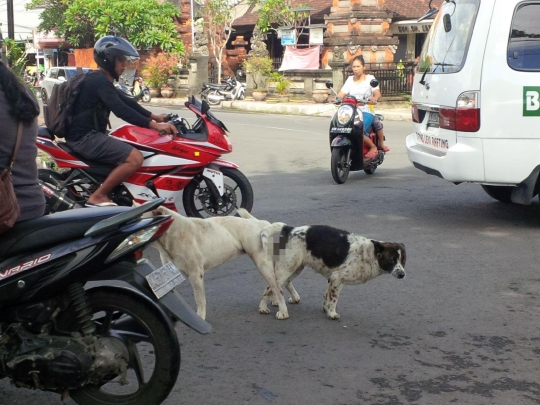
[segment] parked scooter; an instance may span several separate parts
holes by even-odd
[[[243,83],[233,77],[228,77],[225,82],[225,84],[221,84],[203,83],[203,87],[200,94],[202,99],[207,101],[211,105],[218,105],[221,101],[228,100],[241,100],[245,98],[246,83]]]
[[[357,108],[358,103],[369,104],[368,97],[360,99],[348,94],[342,100],[337,97],[333,104],[340,105],[332,119],[329,132],[329,138],[331,150],[331,171],[334,181],[338,184],[343,184],[347,179],[350,171],[356,171],[363,170],[367,174],[373,174],[378,166],[384,161],[385,152],[380,148],[378,137],[373,131],[368,134],[370,138],[377,147],[378,153],[374,158],[365,158],[368,149],[364,142],[365,131],[370,127],[375,114],[363,111]],[[333,87],[333,82],[327,80],[326,87],[330,89],[337,95]],[[374,79],[370,82],[370,86],[374,88],[378,86],[378,81]],[[377,117],[382,121],[384,117],[377,113]]]
[[[127,96],[136,100],[140,100],[146,103],[151,101],[151,96],[150,91],[148,87],[144,82],[142,78],[138,76],[134,76],[133,81],[131,84],[122,76],[119,81],[115,81],[114,86],[122,92]]]
[[[119,205],[130,206],[135,202],[140,203],[162,197],[166,198],[165,207],[176,211],[175,203],[182,192],[183,207],[188,216],[205,217],[234,215],[238,208],[253,209],[253,190],[248,180],[238,169],[238,164],[219,159],[222,154],[232,152],[232,146],[226,133],[227,127],[213,115],[208,104],[193,97],[184,104],[198,117],[192,127],[185,119],[170,115],[171,123],[177,127],[178,135],[166,135],[153,130],[125,124],[109,133],[119,140],[128,142],[142,152],[145,160],[140,170],[111,192],[110,199]],[[49,154],[60,169],[67,169],[61,172],[46,169],[39,169],[39,177],[46,196],[48,209],[52,212],[66,210],[85,203],[93,192],[115,167],[86,160],[73,151],[65,142],[55,141],[54,136],[44,127],[39,128],[37,142],[38,148]]]
[[[174,325],[178,320],[201,334],[208,334],[212,327],[195,313],[174,288],[184,279],[171,262],[156,270],[142,255],[142,251],[168,229],[173,220],[169,215],[142,219],[141,215],[158,207],[165,199],[161,198],[134,208],[116,207],[72,210],[20,222],[0,237],[0,378],[9,378],[15,386],[60,393],[62,401],[70,397],[79,404],[129,405],[159,405],[165,400],[176,383],[180,367],[180,347]],[[92,287],[86,288],[88,282],[94,282]]]

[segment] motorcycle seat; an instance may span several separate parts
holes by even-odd
[[[46,138],[53,140],[55,139],[55,136],[49,131],[47,127],[43,126],[39,126],[38,129],[38,136]]]
[[[102,162],[90,160],[85,158],[77,153],[71,148],[69,146],[66,142],[57,142],[57,144],[60,148],[74,157],[80,160],[89,166],[91,168],[85,170],[90,173],[93,174],[104,176],[106,177],[116,166],[106,164]]]
[[[223,89],[230,87],[230,85],[228,84],[219,84],[207,83],[203,83],[203,88],[208,87],[206,88]]]
[[[65,242],[82,238],[86,231],[99,222],[115,215],[132,209],[132,207],[100,207],[98,208],[88,208],[74,209],[43,216],[18,223],[10,230],[0,236],[0,263],[3,259],[23,253],[29,253]]]

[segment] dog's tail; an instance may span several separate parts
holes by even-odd
[[[284,222],[275,222],[265,227],[261,232],[261,240],[263,248],[267,253],[268,257],[275,261],[279,255],[280,243],[280,235],[283,229],[283,228],[287,226]]]
[[[242,218],[247,219],[256,219],[254,220],[258,219],[256,218],[252,215],[245,209],[243,208],[239,208],[237,211],[238,215]]]

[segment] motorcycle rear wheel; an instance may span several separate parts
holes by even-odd
[[[175,330],[172,324],[163,318],[162,313],[146,305],[131,294],[120,290],[113,292],[97,288],[87,292],[88,301],[92,309],[93,319],[96,324],[98,336],[110,336],[119,338],[128,349],[130,358],[127,367],[127,374],[128,384],[123,386],[119,384],[120,376],[99,386],[88,385],[80,389],[71,391],[70,395],[74,401],[81,405],[157,405],[162,403],[167,397],[177,381],[180,368],[180,348]],[[138,386],[134,392],[128,392],[134,385]],[[145,367],[152,361],[153,356],[153,367]],[[149,368],[151,373],[148,378]]]
[[[206,99],[209,105],[219,105],[221,101],[221,97],[218,92],[217,90],[212,90],[206,95]]]
[[[252,187],[245,175],[237,169],[221,167],[220,170],[224,176],[225,191],[223,197],[224,204],[220,207],[214,202],[205,180],[202,176],[194,178],[185,188],[183,192],[183,206],[187,216],[203,218],[218,216],[236,215],[238,208],[243,208],[250,212],[253,206],[254,197]]]
[[[332,150],[331,161],[331,170],[332,176],[334,180],[337,184],[341,184],[345,183],[348,177],[350,170],[350,165],[349,161],[350,149],[339,148],[335,148]]]
[[[147,103],[151,101],[151,96],[149,91],[147,90],[143,90],[142,102],[143,102]]]

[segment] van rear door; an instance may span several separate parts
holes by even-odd
[[[492,19],[497,22],[496,27],[490,31],[485,52],[482,81],[482,136],[484,145],[486,182],[498,184],[517,184],[526,179],[540,163],[540,0],[504,1],[498,0]],[[517,154],[519,157],[516,164],[501,164]]]
[[[481,69],[485,46],[485,42],[489,28],[494,0],[457,0],[443,3],[431,28],[419,59],[414,81],[412,96],[417,147],[435,156],[445,156],[448,150],[456,145],[458,135],[471,136],[473,132],[478,130],[479,122],[479,95],[481,76]]]

